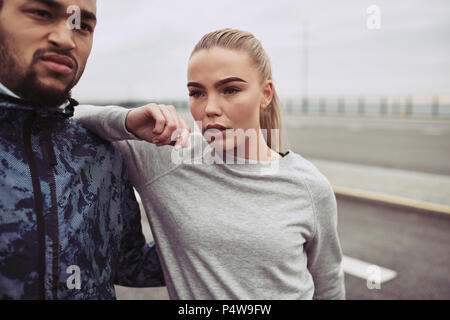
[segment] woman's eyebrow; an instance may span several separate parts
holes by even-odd
[[[204,89],[205,88],[202,84],[195,82],[188,82],[187,86],[189,87],[193,86],[191,87],[196,87]]]
[[[214,87],[217,88],[222,86],[227,83],[232,82],[242,82],[246,83],[248,82],[240,78],[236,77],[230,77],[219,81],[215,83]]]
[[[228,77],[230,78],[223,79],[215,83],[214,87],[217,88],[222,86],[230,82],[242,82],[247,83],[247,81],[237,77]],[[201,84],[196,82],[189,82],[187,85],[188,87],[193,86],[191,87],[196,87],[204,89],[206,87]]]

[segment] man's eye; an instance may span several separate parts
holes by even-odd
[[[34,15],[39,17],[40,18],[51,19],[52,17],[52,16],[48,11],[42,10],[31,10],[30,13],[32,13]]]
[[[80,27],[81,27],[81,30],[89,32],[92,32],[93,30],[93,29],[90,25],[83,23],[82,23]]]

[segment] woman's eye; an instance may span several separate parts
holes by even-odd
[[[192,97],[196,98],[200,97],[202,93],[199,91],[193,91],[189,93],[189,96]]]
[[[229,88],[225,88],[224,91],[225,94],[234,94],[239,92],[240,90],[236,88],[231,87]]]

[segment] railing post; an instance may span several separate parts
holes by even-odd
[[[392,112],[393,114],[398,116],[400,114],[399,105],[400,103],[398,98],[394,98],[392,102]]]
[[[363,97],[360,97],[358,100],[358,114],[364,114],[365,112],[365,102]]]
[[[292,114],[293,112],[292,104],[293,105],[292,99],[287,99],[286,104],[286,110],[288,114]]]
[[[326,113],[326,102],[324,97],[321,97],[319,100],[319,111],[321,115],[327,114]]]
[[[439,114],[439,96],[435,95],[433,98],[432,111],[432,115],[434,116],[438,116]]]
[[[387,114],[387,99],[386,97],[382,97],[380,103],[380,114],[385,115]]]
[[[302,101],[302,112],[306,114],[307,112],[308,114],[308,105],[309,103],[308,98],[303,98]]]
[[[409,96],[406,98],[406,102],[405,104],[406,108],[405,112],[405,116],[410,116],[412,115],[413,107],[413,100],[411,96]]]
[[[338,100],[338,110],[339,114],[344,114],[345,112],[345,98],[341,97]]]

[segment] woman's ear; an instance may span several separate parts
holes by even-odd
[[[273,98],[274,92],[273,82],[270,80],[266,80],[262,88],[262,96],[260,108],[263,109],[267,108],[270,104],[271,103]]]

